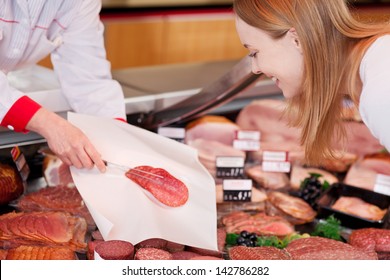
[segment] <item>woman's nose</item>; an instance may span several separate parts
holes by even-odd
[[[251,68],[252,68],[252,72],[255,74],[260,74],[261,72],[261,71],[256,62],[252,61]]]

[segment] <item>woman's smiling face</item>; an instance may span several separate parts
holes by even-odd
[[[302,50],[299,42],[299,38],[292,27],[282,38],[274,39],[264,31],[249,25],[236,16],[236,27],[240,40],[244,47],[250,51],[249,55],[252,60],[252,72],[257,73],[262,72],[268,77],[272,79],[281,90],[286,98],[291,98],[301,93],[304,67]]]

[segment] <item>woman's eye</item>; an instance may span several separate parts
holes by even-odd
[[[249,54],[249,57],[254,58],[256,57],[257,53],[258,52],[253,52]]]

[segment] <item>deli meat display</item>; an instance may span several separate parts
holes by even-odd
[[[185,133],[180,140],[166,135],[177,145],[187,145],[196,151],[198,161],[214,181],[215,207],[217,214],[216,228],[217,248],[213,250],[193,246],[165,239],[160,236],[146,237],[140,242],[134,244],[126,240],[105,240],[90,211],[73,180],[70,168],[53,155],[43,142],[30,144],[16,143],[2,147],[0,173],[0,233],[0,259],[46,260],[50,259],[65,260],[194,260],[198,259],[223,260],[379,260],[390,259],[390,155],[371,134],[347,99],[343,123],[346,132],[346,142],[334,141],[333,146],[337,152],[337,159],[325,161],[322,166],[309,166],[304,163],[304,153],[299,140],[300,131],[289,126],[283,114],[286,103],[280,93],[269,95],[236,99],[212,110],[165,126]],[[192,194],[189,186],[168,172],[167,166],[136,165],[121,172],[126,179],[137,184],[151,201],[173,211],[187,206]],[[142,127],[142,123],[132,122],[133,116],[129,114],[128,123]],[[126,215],[143,215],[144,208]],[[256,86],[248,91],[255,92],[259,90]],[[270,81],[258,80],[261,85]],[[143,224],[131,225],[137,229]],[[108,207],[118,207],[111,203]],[[180,174],[181,179],[187,174]],[[107,185],[107,193],[111,186]]]

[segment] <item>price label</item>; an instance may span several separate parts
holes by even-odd
[[[184,143],[186,133],[185,128],[171,127],[159,127],[157,131],[157,135],[158,134],[177,141],[183,143]]]
[[[30,170],[25,158],[24,154],[21,152],[18,146],[15,146],[15,147],[11,149],[11,155],[17,169],[23,181],[26,181],[30,172]]]
[[[242,140],[247,140],[260,141],[260,137],[261,135],[260,131],[256,131],[242,130],[237,130],[235,134],[235,139]]]
[[[233,147],[236,149],[244,151],[258,151],[260,148],[260,143],[259,141],[251,140],[239,140],[235,139],[237,140],[233,140]]]
[[[376,181],[374,187],[374,192],[383,193],[381,194],[389,195],[390,197],[390,176],[381,174],[377,174],[376,179]]]
[[[268,172],[274,172],[289,173],[291,169],[291,164],[288,160],[288,152],[284,151],[264,151],[263,154],[263,158],[262,167],[263,171]]]
[[[220,156],[216,158],[216,166],[217,170],[216,175],[217,178],[242,178],[244,174],[244,170],[245,158],[243,157],[224,157]]]
[[[249,179],[237,180],[232,179],[228,179],[223,181],[223,197],[224,201],[238,201],[236,202],[245,201],[251,201],[252,180]]]

